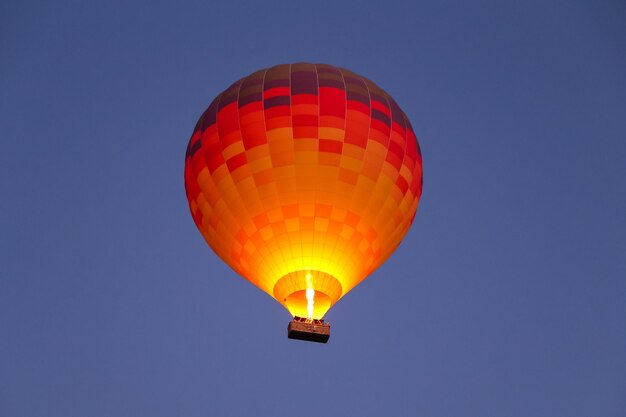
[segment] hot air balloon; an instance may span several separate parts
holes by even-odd
[[[413,222],[422,190],[422,159],[419,144],[407,117],[390,95],[369,80],[348,70],[323,64],[297,63],[276,66],[257,71],[235,82],[212,101],[195,126],[186,151],[184,180],[190,210],[196,226],[212,250],[236,272],[282,304],[295,318],[289,325],[289,337],[326,342],[330,328],[322,317],[332,306],[383,263],[398,246]]]

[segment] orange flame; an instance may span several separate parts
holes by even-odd
[[[307,318],[312,319],[314,311],[314,300],[315,292],[310,272],[306,276],[306,281],[307,287],[306,291],[307,307]]]

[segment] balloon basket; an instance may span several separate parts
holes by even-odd
[[[296,316],[288,325],[288,338],[292,339],[323,343],[327,343],[330,336],[330,324],[326,323],[321,319],[309,319]]]

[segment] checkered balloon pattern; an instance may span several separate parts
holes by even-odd
[[[184,178],[189,207],[195,223],[208,244],[231,268],[281,303],[295,316],[307,317],[307,290],[314,290],[314,318],[322,318],[328,309],[385,261],[401,242],[413,221],[422,189],[422,159],[419,145],[408,118],[391,97],[371,81],[348,70],[322,64],[297,63],[276,66],[258,71],[237,81],[216,97],[199,119],[187,147]]]

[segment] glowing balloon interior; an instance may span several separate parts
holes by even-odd
[[[414,219],[422,189],[422,160],[419,145],[408,118],[391,97],[372,82],[348,70],[321,64],[297,63],[260,70],[236,82],[216,97],[199,119],[188,144],[185,166],[185,186],[192,216],[200,232],[216,254],[238,273],[274,298],[296,316],[319,319],[340,299],[386,260],[401,242]]]

